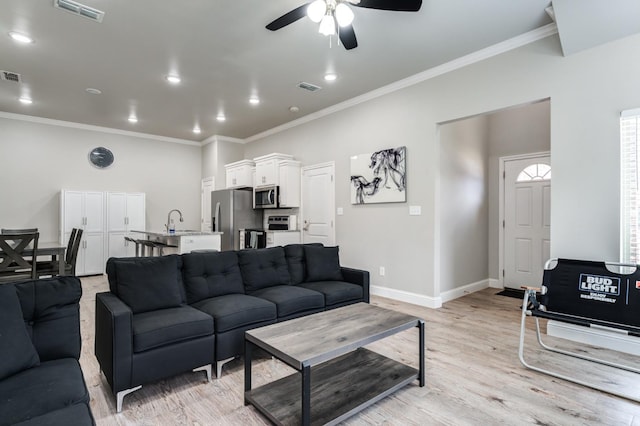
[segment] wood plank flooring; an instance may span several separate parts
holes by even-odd
[[[640,404],[558,379],[526,369],[519,363],[517,355],[521,303],[518,299],[494,295],[497,289],[486,289],[447,303],[440,309],[435,310],[373,296],[372,304],[423,318],[426,322],[426,386],[421,388],[414,382],[345,421],[344,425],[527,425],[623,425],[640,426]],[[80,360],[91,397],[91,406],[97,425],[269,425],[268,421],[252,407],[243,405],[243,361],[238,359],[224,366],[222,378],[206,382],[204,373],[186,373],[170,379],[147,385],[125,398],[123,413],[115,413],[115,401],[94,357],[94,323],[95,293],[108,290],[106,276],[82,278],[81,323],[83,346]],[[640,398],[640,378],[636,375],[557,355],[547,355],[538,350],[534,335],[533,321],[529,321],[527,345],[529,363],[556,368],[566,373],[598,381]],[[412,328],[366,347],[372,350],[417,368],[417,330]],[[278,361],[263,357],[253,363],[253,387],[290,375],[293,370]],[[600,349],[592,352],[616,360],[638,364],[638,358]],[[561,341],[566,349],[576,345]]]

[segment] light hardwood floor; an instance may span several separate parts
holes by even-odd
[[[373,296],[373,304],[423,318],[426,322],[426,387],[420,388],[415,382],[343,422],[347,425],[516,425],[525,424],[548,425],[627,425],[640,426],[640,404],[534,372],[521,366],[517,358],[520,312],[520,300],[496,295],[497,289],[486,289],[447,303],[440,309],[435,310]],[[82,355],[80,360],[91,397],[91,407],[98,425],[263,425],[270,424],[252,407],[243,405],[243,362],[236,359],[225,366],[222,377],[207,384],[203,373],[187,373],[149,385],[126,397],[123,413],[116,414],[114,399],[96,361],[93,350],[95,293],[108,290],[106,276],[82,278],[84,293],[81,302]],[[550,356],[537,350],[531,321],[527,343],[532,364],[554,366],[565,372],[600,381],[640,397],[640,382],[638,376],[556,355]],[[368,346],[372,350],[417,367],[417,330],[409,330]],[[253,373],[254,386],[291,374],[292,370],[277,361],[265,358],[254,362]],[[598,354],[637,363],[637,358],[600,350]]]

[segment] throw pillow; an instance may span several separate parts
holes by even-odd
[[[183,303],[178,276],[177,255],[169,256],[126,259],[116,259],[114,263],[116,275],[117,294],[131,309],[134,314],[179,306]]]
[[[306,282],[319,281],[343,281],[343,277],[341,271],[338,252],[339,252],[339,247],[327,247],[309,246],[305,245],[304,248],[306,263],[306,269],[307,273]]]
[[[37,352],[32,342],[25,325],[22,311],[15,287],[11,284],[0,285],[0,356],[2,360],[0,363],[0,380],[40,364],[40,360]]]

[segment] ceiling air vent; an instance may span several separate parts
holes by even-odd
[[[105,13],[104,12],[79,3],[72,0],[54,0],[54,7],[55,7],[74,14],[97,22],[102,22]]]
[[[299,88],[307,90],[311,92],[314,92],[321,89],[321,87],[310,83],[304,82],[300,82],[298,85]]]
[[[21,83],[21,78],[20,74],[14,72],[6,71],[0,71],[0,80],[9,81],[19,83]]]

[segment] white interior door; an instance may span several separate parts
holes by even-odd
[[[211,192],[214,191],[214,177],[208,177],[201,180],[201,231],[206,232],[212,231],[211,197]]]
[[[303,167],[302,172],[302,241],[306,243],[320,242],[326,246],[335,246],[335,191],[334,172],[335,166],[332,162],[313,166]]]
[[[551,178],[550,160],[549,155],[529,158],[506,161],[504,167],[504,287],[519,289],[522,285],[533,286],[539,286],[542,281],[544,263],[550,258],[550,200]]]

